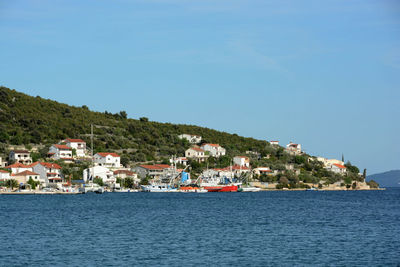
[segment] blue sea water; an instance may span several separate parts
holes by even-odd
[[[389,189],[385,191],[289,192],[225,193],[115,193],[76,195],[0,195],[0,266],[26,265],[33,266],[63,265],[76,266],[158,266],[162,265],[181,266],[205,265],[210,266],[302,266],[306,265],[353,266],[400,266],[400,189]]]

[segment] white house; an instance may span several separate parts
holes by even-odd
[[[329,167],[334,164],[344,165],[344,162],[336,159],[329,159],[322,157],[317,157],[317,160],[323,163],[324,165],[324,167]]]
[[[77,158],[78,157],[85,157],[86,153],[86,142],[81,139],[67,139],[63,141],[66,145],[72,149],[75,149]]]
[[[100,178],[102,179],[104,183],[110,184],[114,184],[116,182],[116,178],[114,176],[113,171],[112,171],[106,167],[102,166],[95,166],[83,170],[83,177],[84,181],[89,181],[94,179],[95,178]]]
[[[59,165],[54,163],[40,162],[36,162],[31,165],[34,172],[39,174],[40,176],[41,183],[43,183],[47,185],[51,184],[55,184],[62,183],[63,181],[63,176],[61,171],[62,167]]]
[[[32,159],[28,150],[14,150],[10,152],[9,157],[10,162],[17,163],[19,163],[27,165],[32,163]]]
[[[18,183],[19,184],[25,184],[30,180],[28,179],[32,179],[35,181],[40,181],[40,175],[37,173],[30,171],[27,170],[20,173],[13,174],[12,173],[11,178],[16,180]]]
[[[178,136],[181,139],[185,139],[189,141],[189,142],[193,144],[197,144],[201,142],[202,138],[201,136],[188,134],[182,134]]]
[[[254,169],[253,168],[253,173],[256,175],[272,175],[273,173],[273,171],[268,167],[258,167]]]
[[[119,155],[115,153],[105,152],[99,152],[94,155],[94,163],[99,166],[114,168],[120,168],[121,166],[120,161],[120,157]]]
[[[72,150],[69,146],[65,145],[55,144],[50,147],[49,151],[48,155],[49,153],[50,158],[57,160],[61,159],[65,161],[72,161],[73,159],[72,154]]]
[[[188,159],[185,157],[177,157],[179,158],[171,159],[170,158],[170,163],[180,164],[184,164],[182,165],[186,166],[188,162]]]
[[[10,174],[9,172],[4,170],[0,170],[0,180],[4,180],[2,181],[10,179]]]
[[[19,163],[15,163],[11,165],[5,167],[6,169],[10,169],[12,174],[20,173],[24,171],[32,171],[32,167],[30,165],[26,165]]]
[[[345,166],[343,165],[334,163],[334,164],[331,165],[327,167],[324,168],[328,170],[329,170],[335,173],[341,174],[345,174],[347,170]]]
[[[294,155],[299,155],[303,152],[301,150],[301,146],[300,144],[296,144],[291,142],[290,143],[286,145],[286,151],[291,154]]]
[[[235,156],[233,159],[233,161],[234,165],[249,167],[250,167],[250,159],[248,157],[244,156]]]
[[[140,181],[139,177],[138,179],[138,174],[129,170],[115,170],[113,173],[115,178],[119,178],[124,179],[128,177],[132,178],[135,184],[138,184]]]
[[[153,165],[140,165],[135,168],[134,169],[134,170],[138,175],[141,178],[146,178],[144,177],[149,176],[153,179],[154,178],[158,178],[164,175],[169,170],[172,168],[170,165],[164,164],[157,164]]]
[[[195,159],[199,162],[203,162],[208,156],[207,154],[206,156],[205,150],[202,149],[196,146],[193,146],[185,151],[185,157],[187,158],[191,158]]]
[[[206,143],[208,144],[203,144],[200,148],[204,150],[205,151],[209,152],[211,156],[216,157],[224,156],[226,153],[226,149],[222,147],[218,144],[212,144]]]
[[[279,141],[276,140],[272,140],[268,142],[272,145],[279,145]]]

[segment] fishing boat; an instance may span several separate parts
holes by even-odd
[[[242,187],[240,191],[243,192],[257,192],[261,191],[261,188],[255,187]]]
[[[104,193],[104,188],[98,185],[99,184],[92,183],[88,183],[90,184],[84,184],[80,189],[79,187],[79,192],[84,194],[87,193],[95,193],[100,194]]]
[[[179,188],[179,192],[188,193],[205,193],[209,191],[207,190],[206,189],[195,186],[182,186]]]
[[[238,190],[238,186],[236,185],[218,185],[214,186],[206,186],[203,188],[209,192],[237,192]]]

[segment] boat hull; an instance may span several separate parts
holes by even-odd
[[[238,190],[238,186],[234,185],[225,185],[221,186],[207,186],[203,188],[209,192],[237,192]]]

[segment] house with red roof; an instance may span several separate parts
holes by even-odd
[[[11,174],[11,179],[15,179],[18,183],[19,184],[25,184],[30,180],[28,179],[32,179],[35,181],[40,181],[40,175],[37,173],[30,171],[27,170],[22,172],[14,174]]]
[[[63,181],[62,169],[61,166],[55,163],[41,162],[36,162],[31,165],[34,172],[39,174],[41,182],[46,185],[53,184],[61,184]]]
[[[272,175],[275,173],[268,167],[258,167],[253,169],[253,173],[256,175]]]
[[[331,171],[335,173],[341,174],[345,174],[347,172],[347,168],[343,165],[335,163],[332,164],[325,168],[326,169]]]
[[[199,162],[204,162],[208,157],[208,155],[206,155],[206,151],[197,146],[193,146],[185,151],[185,157],[188,158],[196,159]]]
[[[120,168],[121,166],[120,161],[120,157],[118,154],[110,152],[99,152],[94,155],[94,161],[95,165],[112,168]]]
[[[202,144],[200,148],[207,152],[209,152],[210,155],[214,157],[218,157],[223,156],[226,154],[226,149],[222,147],[218,144],[214,144],[206,143],[207,144]]]
[[[153,179],[154,178],[159,178],[164,175],[173,168],[173,167],[167,164],[156,164],[152,165],[140,165],[134,168],[134,170],[138,175],[141,178],[146,178],[144,177],[149,176]]]
[[[50,158],[57,160],[61,159],[62,160],[68,162],[72,162],[73,160],[71,147],[67,146],[68,145],[55,144],[50,147],[49,152],[48,154]]]
[[[268,142],[272,145],[279,145],[279,141],[277,140],[272,140]]]
[[[20,173],[24,171],[32,171],[32,167],[29,165],[25,165],[21,163],[15,163],[11,165],[5,167],[6,169],[10,169],[12,174]]]
[[[13,163],[19,163],[23,164],[28,165],[32,163],[32,159],[28,150],[12,150],[14,151],[10,151],[9,157],[9,161]]]
[[[76,157],[85,157],[87,153],[86,144],[86,143],[84,140],[80,139],[71,139],[69,138],[62,141],[67,146],[76,151]]]
[[[302,144],[297,144],[290,142],[290,143],[286,145],[286,150],[285,148],[286,152],[287,152],[292,155],[298,155],[302,154],[301,145]]]

